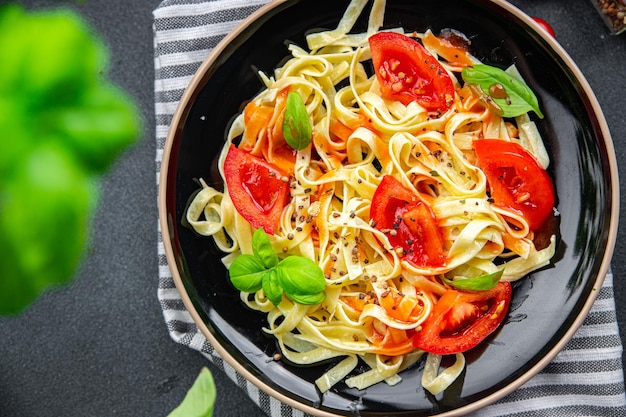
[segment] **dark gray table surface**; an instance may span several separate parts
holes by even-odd
[[[203,365],[214,369],[203,356],[172,341],[167,332],[157,297],[158,264],[157,259],[157,194],[155,171],[156,145],[154,135],[152,10],[158,6],[160,0],[90,0],[80,1],[29,0],[20,2],[30,8],[64,5],[77,9],[94,27],[109,45],[111,54],[110,77],[134,97],[144,119],[144,134],[140,142],[121,157],[103,181],[100,206],[93,223],[93,234],[89,254],[71,286],[47,293],[23,314],[13,318],[0,318],[0,417],[68,416],[165,416],[180,402]],[[626,161],[626,120],[623,109],[626,105],[626,34],[612,37],[589,0],[514,0],[514,4],[530,15],[542,17],[552,24],[560,42],[585,74],[603,109],[613,136],[618,161]],[[260,416],[265,414],[222,373],[213,372],[219,390],[215,416]],[[613,263],[617,311],[621,334],[626,335],[626,258],[626,238],[623,226],[619,232]],[[621,182],[621,193],[626,196],[626,182]]]

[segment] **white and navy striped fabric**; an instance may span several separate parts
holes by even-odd
[[[626,416],[626,404],[621,357],[622,345],[618,334],[612,285],[613,275],[609,274],[587,319],[574,337],[548,367],[512,394],[474,414],[481,417],[494,416],[528,417],[545,416]],[[196,70],[212,48],[245,17],[269,0],[164,0],[154,12],[155,82],[155,100],[157,149],[156,162],[159,171],[168,127],[183,92]],[[301,411],[292,409],[266,394],[247,381],[219,356],[198,329],[181,301],[166,260],[162,240],[159,232],[158,254],[159,258],[159,275],[158,296],[170,335],[177,342],[199,351],[226,373],[265,413],[272,417],[303,416]]]

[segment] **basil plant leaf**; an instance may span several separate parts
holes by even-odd
[[[480,291],[485,291],[490,289],[494,287],[499,281],[503,274],[504,269],[488,274],[473,278],[465,278],[453,280],[445,279],[444,277],[444,282],[451,286],[461,290]]]
[[[506,117],[516,117],[533,110],[540,118],[544,118],[539,106],[538,99],[530,87],[524,82],[501,69],[487,65],[482,64],[464,68],[462,72],[462,77],[466,84],[473,86],[479,86],[481,91],[477,94],[475,89],[470,88],[474,94],[478,96],[481,101],[486,102],[489,107],[501,116]]]
[[[306,295],[316,294],[322,291],[326,288],[326,280],[323,272],[319,266],[313,261],[308,258],[296,256],[289,256],[281,261],[277,267],[278,275],[280,279],[280,283],[287,294]]]
[[[263,279],[262,286],[264,292],[266,296],[275,306],[279,305],[282,300],[283,288],[281,287],[276,269],[269,269]]]
[[[41,292],[50,285],[64,284],[70,281],[83,256],[88,240],[87,233],[90,219],[95,207],[98,190],[70,154],[55,143],[42,141],[27,154],[13,170],[11,180],[4,184],[0,184],[0,277],[0,314],[17,314],[38,297]]]
[[[277,265],[279,261],[278,255],[277,255],[272,246],[268,236],[262,228],[258,228],[254,233],[252,239],[252,247],[254,255],[257,259],[261,261],[265,268],[271,268]]]
[[[122,151],[137,139],[141,130],[141,116],[130,95],[112,83],[108,77],[109,50],[94,30],[76,12],[60,8],[45,10],[28,10],[15,2],[3,2],[0,6],[0,130],[0,259],[0,315],[21,314],[45,289],[71,282],[89,246],[93,215],[98,204],[100,178]]]
[[[109,168],[122,150],[131,145],[134,139],[139,133],[139,125],[136,121],[137,117],[134,113],[127,110],[131,106],[120,89],[112,85],[98,85],[84,93],[79,102],[70,107],[52,109],[42,116],[42,120],[64,137],[66,146],[71,149],[87,170],[96,173],[103,173]]]
[[[295,91],[291,91],[288,95],[286,103],[286,107],[284,115],[282,128],[284,137],[289,146],[296,150],[303,149],[310,144],[312,137],[312,130],[307,110],[302,98],[299,93]]]
[[[247,254],[242,254],[234,260],[229,269],[229,277],[234,287],[240,291],[251,293],[258,291],[262,286],[262,282],[264,277],[268,271],[257,257]]]
[[[326,295],[323,291],[315,294],[306,295],[298,294],[291,294],[286,292],[287,297],[293,301],[300,304],[307,305],[312,305],[319,304],[324,300]]]
[[[205,366],[201,371],[192,386],[187,393],[180,405],[171,412],[167,417],[212,417],[216,397],[216,387],[211,373]]]

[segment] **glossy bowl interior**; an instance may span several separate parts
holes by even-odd
[[[511,310],[503,328],[492,338],[467,354],[468,365],[465,372],[444,394],[434,397],[421,388],[419,367],[402,372],[403,381],[394,388],[381,383],[361,392],[341,384],[321,396],[312,382],[329,366],[298,367],[271,360],[277,345],[261,331],[266,317],[244,308],[230,282],[211,238],[198,237],[182,221],[188,202],[198,188],[198,177],[220,187],[222,183],[214,165],[232,118],[262,87],[254,69],[270,73],[287,55],[286,40],[305,46],[304,35],[310,30],[335,27],[348,2],[336,0],[274,1],[252,16],[218,45],[199,69],[187,89],[174,116],[165,147],[161,169],[159,214],[167,258],[182,299],[201,330],[224,359],[255,385],[286,403],[314,415],[354,415],[369,416],[385,414],[420,416],[435,414],[463,415],[505,396],[541,370],[563,347],[583,321],[608,270],[615,240],[619,200],[616,162],[612,143],[602,112],[584,77],[556,41],[541,31],[530,18],[504,1],[470,0],[426,1],[388,0],[385,22],[386,27],[401,26],[414,30],[454,28],[470,37],[472,53],[488,64],[504,67],[514,63],[539,97],[545,118],[537,123],[551,157],[549,172],[555,182],[560,218],[558,250],[551,265],[519,282],[515,287]],[[364,30],[366,22],[362,18],[356,26]]]

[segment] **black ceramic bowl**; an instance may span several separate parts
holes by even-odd
[[[549,172],[555,183],[560,220],[558,249],[551,265],[519,282],[515,287],[509,319],[495,338],[468,353],[466,371],[443,395],[433,397],[420,388],[421,371],[417,368],[402,372],[403,382],[393,388],[381,383],[361,392],[340,383],[321,397],[313,382],[328,366],[298,367],[270,360],[276,351],[275,342],[262,333],[265,316],[244,308],[230,283],[212,239],[199,237],[181,223],[190,197],[198,189],[197,178],[221,182],[211,165],[221,148],[232,117],[241,110],[242,104],[258,93],[262,87],[253,68],[270,73],[287,55],[286,40],[305,46],[304,34],[312,28],[335,28],[346,7],[348,0],[286,0],[272,2],[249,18],[212,51],[196,73],[184,95],[172,121],[163,156],[160,187],[160,219],[168,261],[182,298],[200,329],[224,359],[251,382],[279,400],[314,415],[353,415],[357,409],[361,416],[386,415],[462,415],[486,405],[510,393],[546,366],[570,339],[585,318],[607,273],[616,235],[619,199],[616,160],[607,125],[592,91],[579,70],[557,42],[539,28],[530,18],[503,0],[456,0],[438,1],[388,0],[385,25],[420,31],[454,28],[471,37],[471,52],[487,64],[504,67],[514,63],[539,97],[545,118],[537,123],[551,158]],[[356,28],[365,29],[366,21],[360,20]]]

